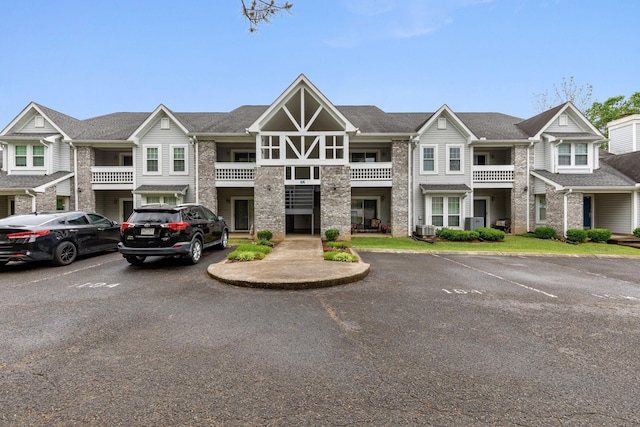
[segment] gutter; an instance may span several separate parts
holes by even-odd
[[[31,193],[31,191],[29,190],[25,190],[25,193],[32,198],[32,206],[31,210],[32,212],[36,212],[36,206],[37,208],[36,201],[36,195]]]
[[[195,172],[194,170],[195,178],[194,188],[195,194],[195,203],[199,205],[199,179],[200,181],[199,174],[199,152],[198,148],[199,148],[197,136],[193,135],[190,139],[190,142],[194,148],[194,152]],[[216,212],[218,212],[217,205],[216,207]]]

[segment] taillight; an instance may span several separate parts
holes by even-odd
[[[11,239],[16,239],[35,238],[47,235],[50,233],[50,230],[39,230],[37,231],[29,231],[14,233],[7,234],[6,238]]]
[[[131,228],[135,226],[135,224],[126,222],[123,222],[120,227],[121,231],[123,231],[129,228]]]
[[[189,224],[186,222],[172,222],[164,225],[164,227],[168,228],[175,231],[179,231],[186,230]]]

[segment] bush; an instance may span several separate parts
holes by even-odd
[[[538,227],[534,230],[534,234],[535,234],[537,238],[544,239],[552,239],[556,238],[556,232],[554,228],[546,226],[540,226],[542,227]]]
[[[482,227],[475,230],[479,233],[479,237],[484,240],[491,241],[503,240],[506,234],[501,230],[490,228]]]
[[[330,248],[343,249],[349,248],[353,245],[351,243],[347,242],[341,242],[329,241],[331,242],[327,242],[325,246]]]
[[[258,240],[265,240],[269,241],[273,238],[273,234],[271,231],[267,230],[260,230],[262,231],[258,231],[256,235],[257,235]]]
[[[587,239],[587,231],[586,231],[582,229],[568,229],[566,232],[566,239],[569,241],[573,242],[582,243],[586,241]]]
[[[260,239],[254,244],[259,245],[270,247],[273,247],[274,245],[274,243],[272,241],[263,239]]]
[[[591,241],[596,242],[607,242],[611,238],[612,234],[611,230],[606,229],[598,228],[587,230],[587,235]],[[635,229],[634,234],[635,236]]]
[[[640,238],[640,227],[633,229],[633,235],[636,237]]]
[[[243,244],[239,245],[236,249],[236,251],[247,252],[259,252],[264,254],[268,254],[272,251],[272,247],[271,246],[256,244],[249,243],[247,244]]]
[[[446,229],[441,229],[440,237],[444,238],[451,241],[468,241],[477,240],[480,236],[478,232],[470,230]]]
[[[227,256],[227,259],[237,261],[247,261],[260,260],[264,258],[266,254],[270,253],[272,251],[272,247],[268,245],[265,245],[248,243],[239,245],[236,249]]]
[[[359,258],[355,255],[345,252],[333,251],[335,252],[324,252],[323,256],[325,260],[331,261],[348,262],[358,262]]]
[[[339,230],[335,229],[327,229],[325,232],[325,236],[327,241],[335,241],[339,235]]]

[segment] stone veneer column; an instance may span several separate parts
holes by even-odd
[[[337,229],[339,232],[339,240],[350,240],[351,236],[351,195],[350,174],[351,168],[348,166],[321,166],[321,172],[322,182],[320,192],[320,215],[321,237],[324,237],[326,230],[331,229]]]
[[[566,209],[567,229],[577,228],[582,230],[583,226],[583,209],[584,197],[583,193],[577,192],[566,193],[560,192],[556,192],[551,186],[547,185],[546,190],[546,225],[555,229],[558,237],[564,237],[565,201],[565,193],[567,200]]]
[[[96,207],[95,193],[92,189],[92,178],[91,167],[95,165],[95,153],[92,147],[77,147],[77,169],[75,172],[75,177],[78,189],[78,210],[95,211]],[[75,209],[75,204],[72,208]]]
[[[18,194],[14,196],[15,214],[23,214],[33,212],[33,206],[32,202],[33,198],[26,194]],[[37,210],[37,204],[36,207]]]
[[[566,194],[567,200],[567,229],[584,229],[584,213],[583,209],[584,199],[584,194],[579,192],[572,192]]]
[[[392,177],[391,202],[391,231],[392,237],[405,237],[409,235],[408,212],[409,188],[408,180],[409,176],[408,163],[409,150],[408,145],[411,144],[407,141],[392,141]]]
[[[514,146],[511,151],[511,164],[514,165],[514,185],[511,191],[511,233],[518,234],[527,232],[527,188],[532,188],[529,184],[529,177],[527,174],[527,155],[530,153],[526,146]]]
[[[272,231],[274,240],[280,240],[284,239],[286,232],[285,191],[284,182],[284,174],[285,168],[282,166],[277,166],[269,167],[261,166],[255,168],[254,201],[254,212],[255,232],[266,230]]]
[[[216,183],[215,174],[215,163],[217,160],[217,145],[215,141],[199,141],[196,146],[198,151],[198,195],[197,199],[199,203],[207,207],[218,215],[218,204]]]

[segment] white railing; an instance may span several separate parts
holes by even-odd
[[[133,184],[134,168],[131,166],[119,166],[115,167],[107,166],[91,166],[92,180],[92,184]]]
[[[351,171],[351,180],[356,181],[371,181],[392,180],[392,163],[388,162],[377,162],[375,163],[350,163]]]
[[[473,182],[514,182],[514,165],[487,165],[483,166],[477,165],[472,166],[473,174]]]
[[[246,163],[224,162],[218,162],[220,163],[215,163],[216,181],[253,181],[255,178],[255,163]]]

